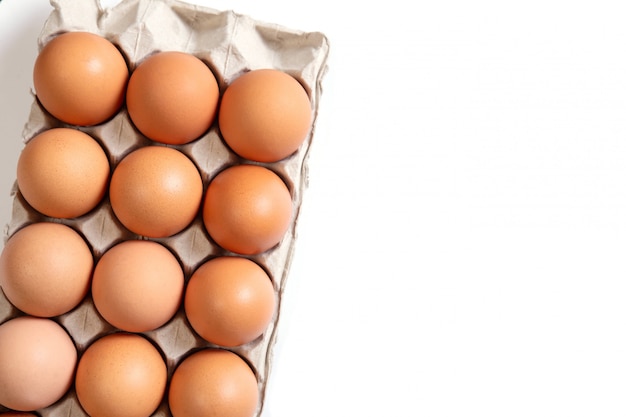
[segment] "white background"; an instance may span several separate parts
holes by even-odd
[[[219,9],[231,9],[252,17],[298,29],[324,32],[331,41],[330,69],[326,77],[310,164],[310,186],[305,195],[297,248],[289,280],[264,417],[418,416],[423,417],[531,417],[626,416],[626,23],[620,1],[471,1],[363,2],[358,10],[338,1],[195,1]],[[31,100],[29,93],[38,32],[51,8],[45,0],[3,0],[0,4],[0,118],[2,223],[9,221],[9,193]]]

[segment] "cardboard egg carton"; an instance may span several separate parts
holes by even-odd
[[[176,50],[193,54],[207,64],[215,75],[222,93],[228,84],[242,74],[252,69],[273,68],[287,72],[301,82],[309,95],[312,104],[313,122],[311,132],[297,152],[286,160],[264,165],[282,177],[291,192],[294,216],[291,226],[278,246],[261,254],[249,257],[261,265],[272,278],[277,300],[277,309],[267,330],[261,337],[245,345],[229,349],[241,355],[250,365],[257,376],[260,400],[256,415],[261,416],[264,395],[272,363],[272,349],[275,342],[283,294],[295,245],[298,215],[307,181],[307,159],[315,128],[322,80],[326,70],[329,45],[325,35],[315,32],[307,33],[259,21],[231,11],[219,11],[174,0],[125,0],[113,8],[102,8],[96,0],[51,0],[53,9],[42,30],[38,41],[40,50],[54,36],[66,31],[86,31],[98,34],[113,42],[122,52],[131,71],[146,57],[158,51]],[[15,184],[13,194],[13,211],[11,220],[5,230],[5,240],[26,224],[43,221],[53,221],[67,224],[82,234],[92,249],[96,262],[108,248],[124,240],[142,238],[126,230],[113,214],[107,196],[95,210],[79,218],[66,220],[44,217],[25,202]],[[113,169],[122,158],[133,150],[153,143],[135,129],[123,107],[111,120],[96,126],[79,128],[97,140],[105,149]],[[193,271],[209,258],[230,253],[217,246],[208,236],[199,214],[189,227],[174,236],[157,240],[176,254],[188,279]],[[191,351],[212,345],[198,336],[187,323],[182,305],[174,318],[162,327],[144,334],[158,346],[165,357],[169,377],[181,360]],[[247,162],[236,155],[224,144],[215,122],[209,131],[199,139],[185,145],[175,147],[187,155],[199,168],[205,187],[216,174],[227,166]],[[80,354],[97,338],[117,330],[101,318],[89,295],[76,309],[54,319],[69,332]],[[25,143],[42,131],[56,127],[69,127],[46,113],[34,96],[31,112],[22,135]],[[60,401],[45,409],[36,411],[43,417],[85,416],[72,388]],[[0,323],[22,314],[0,293]],[[154,416],[170,416],[166,395]]]

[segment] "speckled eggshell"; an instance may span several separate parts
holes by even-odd
[[[216,115],[219,96],[218,84],[213,74],[206,64],[192,54],[175,51],[166,51],[153,54],[140,63],[131,75],[127,92],[127,105],[129,114],[136,127],[149,138],[158,142],[174,145],[181,145],[195,140],[208,130]]]
[[[273,69],[256,69],[248,72],[238,77],[226,88],[220,105],[219,118],[219,126],[224,139],[234,152],[247,159],[262,162],[275,162],[291,155],[298,149],[307,136],[311,127],[312,115],[311,104],[306,92],[300,83],[287,73]]]
[[[146,146],[133,151],[124,158],[114,169],[110,183],[110,200],[113,211],[122,224],[131,231],[139,235],[156,238],[168,237],[181,231],[193,221],[201,205],[203,186],[201,176],[193,162],[179,150],[162,146]]]
[[[171,319],[177,311],[182,299],[184,283],[184,273],[175,256],[165,247],[157,242],[146,240],[128,240],[115,245],[102,256],[95,267],[92,284],[92,296],[97,309],[104,319],[117,328],[131,332],[144,332],[157,329]]]
[[[94,262],[92,254],[86,242],[80,234],[67,225],[50,222],[38,222],[26,226],[13,235],[7,242],[0,256],[0,285],[5,295],[17,308],[30,315],[45,317],[54,317],[68,312],[77,306],[85,297],[89,291]]]
[[[262,253],[278,244],[289,227],[292,217],[292,207],[290,191],[280,177],[268,168],[249,164],[243,164],[230,167],[219,173],[209,184],[204,198],[203,219],[209,234],[221,247],[236,253],[249,255]]]
[[[90,417],[143,417],[150,416],[157,408],[165,392],[167,377],[166,366],[158,350],[146,339],[140,335],[129,333],[113,333],[97,340],[86,349],[78,364],[75,383],[78,400]]]
[[[50,319],[22,316],[10,320],[0,325],[0,404],[17,411],[31,411],[52,405],[66,393],[72,384],[77,358],[77,352],[71,338],[61,326]]]
[[[124,58],[118,49],[107,39],[96,34],[83,31],[73,31],[63,33],[51,39],[39,53],[34,65],[33,78],[36,95],[43,107],[55,117],[69,124],[87,126],[102,123],[114,115],[119,109],[124,101],[129,72]]]
[[[226,350],[212,349],[205,349],[194,353],[182,361],[173,374],[168,396],[170,407],[173,417],[195,417],[199,416],[212,417],[252,417],[257,406],[259,395],[255,376],[247,363],[234,353]]]
[[[67,128],[53,128],[42,132],[30,140],[23,149],[18,160],[17,171],[17,182],[19,190],[28,203],[35,209],[46,216],[60,218],[72,218],[81,216],[91,211],[103,200],[109,185],[110,166],[106,153],[96,140],[80,130]]]
[[[244,257],[224,256],[211,259],[194,272],[188,283],[185,295],[185,311],[192,327],[206,340],[221,346],[234,347],[253,341],[266,330],[275,310],[276,302],[272,283],[266,272],[256,263]]]

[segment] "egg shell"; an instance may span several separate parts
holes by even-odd
[[[78,399],[81,405],[90,417],[109,417],[113,416],[136,417],[150,416],[157,408],[165,393],[167,378],[166,366],[160,353],[149,341],[140,335],[128,333],[114,333],[98,339],[86,349],[77,366],[75,385]]]
[[[290,75],[285,72],[273,69],[256,69],[248,72],[238,77],[226,88],[220,105],[219,116],[219,126],[224,139],[234,152],[246,159],[262,162],[275,162],[283,159],[294,153],[305,140],[311,127],[312,111],[308,95],[300,83]]]
[[[184,273],[176,258],[168,249],[156,242],[145,240],[129,240],[120,243],[108,250],[100,259],[95,268],[92,284],[92,294],[95,306],[104,319],[117,328],[131,332],[144,332],[154,330],[163,325],[174,316],[182,300],[184,281]]]
[[[141,62],[131,75],[127,91],[127,104],[129,115],[137,128],[150,139],[166,144],[179,145],[187,143],[198,138],[209,129],[216,115],[219,96],[219,87],[213,74],[206,64],[192,54],[175,51],[167,51],[153,54]]]
[[[68,312],[77,306],[87,294],[90,287],[94,261],[89,246],[80,234],[67,225],[49,222],[38,222],[26,226],[15,233],[7,242],[0,256],[0,285],[5,295],[17,308],[30,315],[45,317],[54,317]]]
[[[265,331],[274,313],[276,304],[274,290],[269,276],[258,264],[246,258],[231,256],[224,256],[211,259],[202,265],[190,278],[185,294],[185,311],[192,327],[206,340],[221,346],[233,347],[253,341]]]
[[[259,394],[255,376],[247,363],[237,355],[229,351],[216,349],[205,349],[194,353],[183,360],[174,373],[172,377],[168,395],[169,403],[173,417],[194,417],[198,416],[215,417],[252,417],[257,409]]]
[[[202,179],[196,167],[188,157],[176,149],[162,146],[146,146],[133,151],[116,166],[111,177],[109,193],[111,206],[118,219],[131,231],[139,235],[156,238],[171,236],[181,231],[191,223],[197,214],[201,204],[203,189]]]
[[[120,108],[124,100],[129,73],[125,60],[119,50],[108,39],[93,33],[78,31],[73,31],[60,34],[47,42],[40,51],[34,64],[33,77],[35,91],[38,99],[53,116],[69,124],[85,126],[102,123],[114,115]]]
[[[289,227],[292,217],[292,199],[288,188],[279,176],[269,169],[258,165],[244,164],[229,167],[218,174],[209,184],[204,198],[203,215],[204,224],[209,234],[217,244],[230,251],[241,254],[249,255],[262,253],[278,244]]]
[[[60,218],[72,218],[84,215],[96,207],[103,199],[108,188],[110,171],[108,157],[97,141],[82,131],[68,128],[53,128],[42,132],[30,140],[23,149],[18,160],[17,171],[17,183],[21,193],[31,206],[46,216]]]
[[[32,411],[52,405],[66,393],[72,384],[77,360],[77,351],[70,337],[60,325],[50,319],[27,316],[19,316],[0,325],[0,404],[17,411]]]

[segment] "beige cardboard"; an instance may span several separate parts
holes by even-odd
[[[222,92],[228,83],[250,69],[273,68],[285,71],[299,80],[310,95],[314,117],[312,132],[298,151],[292,156],[275,164],[265,164],[284,178],[292,193],[294,221],[281,243],[275,248],[252,258],[262,265],[272,277],[278,301],[278,309],[267,331],[257,340],[232,350],[243,356],[256,372],[261,398],[257,415],[261,414],[264,394],[270,371],[282,296],[295,246],[297,218],[307,180],[307,157],[312,140],[321,90],[321,82],[326,70],[329,43],[322,33],[306,33],[263,22],[229,11],[219,11],[172,0],[126,0],[111,9],[101,8],[96,0],[52,0],[53,10],[43,28],[39,40],[40,48],[55,35],[67,31],[89,31],[106,37],[121,49],[131,70],[147,56],[158,51],[174,50],[192,53],[207,63],[216,76]],[[114,216],[106,199],[95,211],[77,219],[63,220],[46,218],[28,206],[14,186],[14,207],[11,221],[5,231],[5,240],[26,224],[41,221],[58,221],[72,226],[86,238],[93,250],[96,260],[109,248],[122,240],[138,237],[124,229]],[[107,123],[82,129],[100,142],[108,153],[113,168],[129,152],[150,142],[133,128],[126,111],[122,110]],[[172,237],[158,240],[176,253],[183,265],[187,278],[201,263],[214,256],[228,253],[210,241],[199,216],[189,228]],[[200,338],[188,327],[182,308],[173,319],[161,328],[145,334],[159,346],[167,359],[169,376],[180,361],[190,350],[211,345]],[[205,185],[224,167],[241,162],[223,143],[215,125],[206,135],[187,145],[177,147],[193,160],[201,172]],[[97,337],[117,330],[101,320],[89,297],[74,310],[55,319],[68,330],[80,353]],[[32,109],[23,133],[25,143],[37,133],[50,128],[67,126],[48,115],[33,97]],[[72,390],[59,403],[38,412],[44,417],[85,416]],[[22,314],[0,294],[0,323]],[[155,416],[170,416],[165,399]]]

